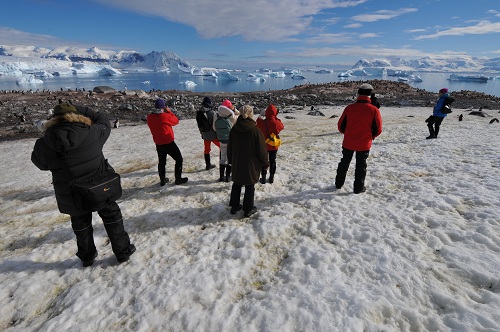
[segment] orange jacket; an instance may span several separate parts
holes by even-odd
[[[155,145],[163,145],[171,143],[174,141],[174,132],[172,126],[178,125],[179,121],[178,118],[167,108],[165,108],[163,113],[152,113],[148,114],[147,119],[147,123],[150,129]]]
[[[265,113],[266,117],[263,120],[260,116],[256,122],[258,128],[263,132],[265,139],[272,133],[278,135],[284,128],[284,126],[280,119],[277,118],[277,114],[278,112],[275,106],[271,104],[267,108]],[[278,150],[278,147],[273,146],[266,144],[267,151],[273,151]]]
[[[367,151],[371,148],[373,139],[381,134],[382,130],[382,119],[379,109],[370,103],[370,98],[367,96],[360,95],[355,103],[347,106],[344,110],[338,122],[338,130],[345,135],[344,137],[342,146],[347,149],[355,151]]]

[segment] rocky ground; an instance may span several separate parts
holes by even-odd
[[[233,93],[229,92],[220,92],[202,93],[173,90],[164,91],[154,90],[146,92],[141,90],[127,91],[119,91],[112,89],[100,89],[96,87],[93,91],[43,91],[39,92],[7,91],[0,91],[0,141],[42,136],[33,125],[38,120],[48,118],[53,107],[61,100],[92,107],[96,110],[108,113],[112,121],[119,120],[120,126],[133,124],[144,120],[156,98],[161,97],[170,102],[180,119],[192,118],[205,96],[210,96],[216,105],[229,98],[236,107],[246,104],[251,104],[256,108],[256,112],[266,108],[269,103],[275,104],[281,112],[310,111],[312,106],[326,105],[331,106],[345,106],[352,102],[360,82],[345,81],[320,84],[301,85],[287,90]],[[407,107],[415,106],[431,108],[436,102],[438,94],[415,88],[405,83],[382,80],[366,81],[373,86],[383,108],[396,106]],[[456,99],[453,108],[470,109],[500,110],[500,98],[471,91],[453,91],[452,96]]]

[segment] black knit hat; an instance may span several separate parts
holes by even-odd
[[[63,115],[69,113],[78,113],[75,107],[69,103],[67,102],[63,102],[65,103],[60,103],[55,106],[53,112],[53,116],[58,116]]]
[[[205,97],[204,98],[202,104],[203,106],[210,107],[212,106],[212,102],[210,98],[207,96]]]

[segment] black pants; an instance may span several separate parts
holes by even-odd
[[[359,191],[363,188],[365,180],[367,167],[367,163],[366,161],[369,155],[369,150],[367,151],[356,151],[356,160],[355,171],[354,190],[355,192]],[[342,157],[337,169],[337,176],[336,174],[335,184],[337,188],[341,188],[344,184],[346,175],[351,161],[355,151],[343,148],[342,149]]]
[[[246,212],[251,211],[254,206],[254,197],[255,187],[252,183],[252,185],[244,185],[245,189],[243,201],[243,211]],[[243,185],[233,183],[230,197],[230,201],[229,205],[232,207],[236,207],[240,204],[240,200],[241,192]]]
[[[115,256],[119,259],[129,255],[130,238],[124,228],[121,210],[116,202],[109,203],[105,208],[98,211],[98,213],[102,220],[110,241]],[[76,216],[71,216],[71,220],[72,228],[76,236],[78,251],[76,255],[83,261],[92,260],[97,252],[95,245],[93,236],[92,217],[92,212],[89,212],[82,215]]]
[[[428,130],[429,128],[429,133],[431,137],[437,137],[439,132],[440,126],[442,122],[444,119],[444,117],[443,117],[434,116],[430,117],[428,123],[427,121]]]
[[[164,183],[166,178],[166,170],[167,154],[174,159],[176,163],[175,166],[176,173],[176,177],[180,176],[178,169],[182,172],[182,168],[183,158],[181,153],[178,147],[175,142],[163,145],[156,145],[156,148],[158,156],[158,172],[161,182]]]
[[[268,151],[269,164],[270,178],[273,179],[276,171],[276,168],[277,150],[273,150],[275,151]],[[262,178],[266,179],[267,170],[266,168],[262,168],[261,171]]]

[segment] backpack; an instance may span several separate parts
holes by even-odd
[[[454,98],[450,97],[446,97],[444,104],[440,111],[442,112],[440,113],[447,114],[452,113],[451,106],[451,105],[454,101]]]
[[[225,141],[229,140],[229,135],[232,125],[231,126],[230,116],[226,117],[221,117],[217,114],[217,119],[215,122],[215,126],[217,137],[218,140],[222,142]]]
[[[201,132],[207,132],[211,130],[212,129],[208,118],[207,112],[199,111],[197,112],[196,113],[196,119],[198,127]]]

